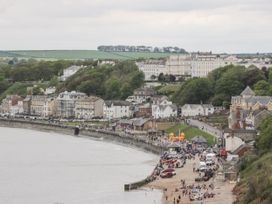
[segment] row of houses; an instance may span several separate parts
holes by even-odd
[[[178,77],[182,76],[185,77],[207,77],[208,73],[220,67],[233,64],[234,65],[242,65],[248,67],[253,65],[261,69],[264,67],[268,68],[272,64],[272,60],[268,58],[262,59],[240,59],[233,55],[221,55],[209,53],[190,53],[192,54],[172,55],[164,59],[156,60],[147,60],[136,63],[139,68],[145,75],[145,79],[146,81],[157,79],[160,73],[171,75]]]
[[[70,118],[86,119],[108,117],[106,118],[125,117],[131,117],[130,105],[126,103],[123,104],[119,101],[104,101],[103,99],[96,96],[88,96],[84,93],[72,91],[73,92],[66,92],[68,91],[60,93],[57,97],[55,97],[44,95],[29,95],[24,98],[17,95],[10,95],[3,99],[1,105],[0,110],[2,114],[10,115],[13,116],[17,114],[29,115],[36,116],[47,117]]]
[[[0,110],[2,114],[13,115],[20,114],[37,116],[48,117],[71,118],[85,119],[98,118],[114,119],[117,118],[129,118],[138,115],[142,115],[146,117],[152,117],[153,114],[157,118],[177,117],[177,107],[164,97],[161,97],[160,103],[157,96],[156,98],[156,104],[142,104],[137,106],[130,102],[126,101],[114,100],[104,101],[103,99],[96,96],[88,96],[84,93],[74,91],[70,92],[61,92],[57,97],[45,95],[29,95],[24,98],[17,95],[10,95],[3,99],[1,105]],[[169,106],[172,109],[168,110]]]
[[[141,88],[134,91],[134,95],[129,97],[126,101],[116,100],[111,100],[105,101],[101,98],[96,96],[88,96],[84,93],[74,91],[70,92],[65,91],[61,93],[56,97],[48,95],[29,95],[24,98],[17,95],[10,95],[3,99],[0,108],[1,113],[14,116],[14,115],[19,114],[46,117],[71,118],[85,119],[100,118],[112,119],[138,117],[159,119],[168,118],[173,118],[179,116],[186,116],[184,117],[192,116],[209,115],[214,113],[215,109],[211,104],[186,104],[180,108],[175,104],[172,103],[167,96],[157,95],[155,91],[149,88]]]

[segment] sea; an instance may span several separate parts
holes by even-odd
[[[151,173],[158,159],[158,156],[131,147],[107,142],[100,140],[96,140],[80,136],[78,137],[54,133],[55,132],[43,132],[26,129],[8,128],[0,127],[0,203],[7,204],[157,204],[162,203],[162,194],[159,190],[143,189],[126,192],[124,190],[124,184],[141,180]]]

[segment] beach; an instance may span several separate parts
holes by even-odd
[[[190,201],[188,196],[182,196],[182,190],[180,189],[181,185],[181,180],[185,180],[186,185],[197,184],[203,185],[204,184],[208,185],[213,183],[214,189],[212,192],[216,195],[212,198],[203,199],[203,203],[214,204],[229,204],[233,203],[235,198],[233,194],[232,195],[232,190],[235,184],[230,184],[229,181],[221,181],[217,177],[213,178],[206,182],[195,182],[195,178],[198,177],[198,173],[193,171],[193,167],[194,163],[199,164],[199,159],[196,155],[195,160],[191,159],[191,160],[187,159],[186,163],[183,168],[176,168],[176,176],[169,178],[163,178],[157,177],[157,179],[147,185],[149,188],[160,189],[164,192],[164,200],[163,198],[165,204],[173,204],[175,199],[176,201],[179,195],[181,198],[179,203],[186,204],[197,204],[201,201]],[[178,193],[175,189],[179,189]]]

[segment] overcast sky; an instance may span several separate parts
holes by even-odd
[[[0,50],[27,49],[95,49],[99,45],[135,45],[166,46],[178,46],[190,51],[206,51],[236,53],[241,52],[272,52],[272,0],[0,0]]]

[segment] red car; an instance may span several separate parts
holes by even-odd
[[[160,177],[163,178],[170,178],[174,176],[175,175],[171,172],[167,172],[165,173],[161,173]]]
[[[162,162],[167,165],[172,164],[173,164],[178,160],[169,160]]]
[[[175,172],[175,169],[171,168],[169,168],[164,170],[163,169],[162,173],[173,172]]]

